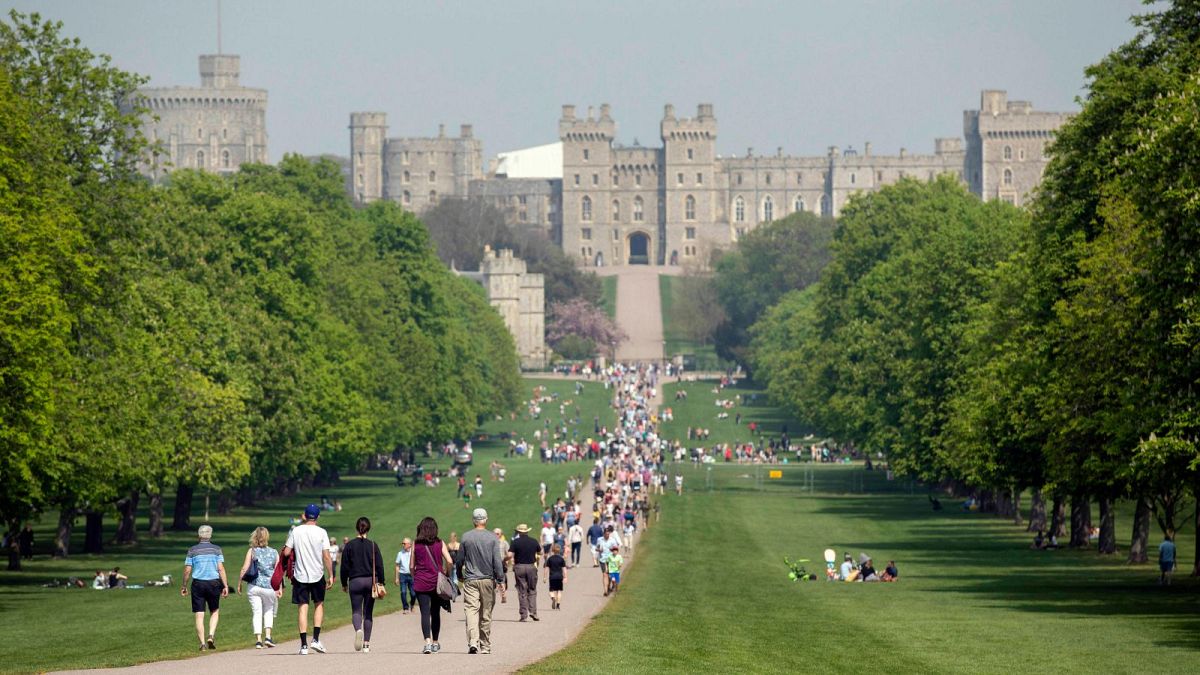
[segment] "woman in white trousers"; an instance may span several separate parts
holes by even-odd
[[[282,595],[282,590],[274,590],[271,585],[271,579],[279,559],[279,553],[269,546],[269,531],[264,527],[256,527],[250,538],[250,547],[247,551],[239,576],[237,590],[240,594],[243,582],[248,584],[247,596],[252,610],[252,625],[256,641],[256,649],[275,647],[272,637],[273,621],[278,609],[278,600]],[[253,562],[256,564],[258,574],[248,581],[243,579]]]

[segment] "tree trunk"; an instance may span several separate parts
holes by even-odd
[[[255,503],[255,494],[253,489],[249,486],[244,486],[237,491],[237,505],[245,507],[253,506]]]
[[[234,501],[232,492],[226,490],[221,492],[218,497],[217,514],[220,515],[228,515],[231,511],[234,504]]]
[[[184,483],[180,483],[177,488],[176,497],[174,508],[172,530],[188,530],[191,528],[190,523],[190,515],[192,507],[193,493],[193,486]]]
[[[14,525],[9,528],[7,536],[8,541],[7,552],[8,558],[7,571],[21,571],[22,567],[18,540],[20,531],[20,525]]]
[[[53,556],[56,558],[65,558],[69,556],[70,542],[76,516],[78,515],[77,510],[73,507],[64,507],[60,510],[58,523],[53,548]]]
[[[1073,548],[1086,548],[1088,544],[1089,529],[1087,524],[1090,519],[1090,503],[1087,496],[1082,494],[1077,494],[1072,497],[1071,504],[1071,528],[1069,546]]]
[[[1013,502],[1011,498],[1011,492],[1007,490],[1001,490],[996,501],[996,512],[998,516],[1005,517],[1011,517],[1013,512]]]
[[[140,490],[134,489],[129,492],[128,496],[118,501],[117,506],[120,515],[116,537],[116,544],[131,544],[136,543],[136,520],[137,508],[140,501]]]
[[[1018,526],[1023,523],[1023,518],[1021,510],[1021,501],[1022,491],[1020,488],[1014,487],[1012,490],[1012,510],[1013,524]]]
[[[1198,500],[1194,518],[1194,531],[1198,535],[1194,537],[1195,541],[1194,560],[1192,576],[1200,576],[1200,558],[1196,557],[1200,555],[1200,500]],[[1200,491],[1193,493],[1200,494]]]
[[[161,492],[150,493],[149,524],[148,533],[151,538],[160,538],[163,534],[164,528],[163,505],[163,500]]]
[[[1061,539],[1067,535],[1065,512],[1065,498],[1062,494],[1056,493],[1053,496],[1051,534],[1056,538]]]
[[[1136,501],[1132,533],[1128,559],[1129,563],[1139,564],[1148,562],[1148,539],[1150,527],[1151,507],[1148,499],[1140,495]]]
[[[1098,553],[1103,554],[1116,554],[1115,512],[1114,503],[1112,496],[1104,496],[1099,499],[1100,511],[1100,528],[1098,544]]]
[[[103,527],[103,513],[91,511],[86,513],[85,538],[85,544],[84,553],[97,554],[103,552],[103,543],[102,539]]]
[[[1030,519],[1027,531],[1032,532],[1045,531],[1047,526],[1047,519],[1045,499],[1041,488],[1036,488],[1033,492]]]
[[[991,490],[981,490],[978,494],[977,500],[979,505],[978,509],[980,513],[995,513],[997,508],[995,493]]]

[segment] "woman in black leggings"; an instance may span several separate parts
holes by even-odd
[[[432,517],[426,517],[419,523],[412,551],[411,565],[413,584],[421,614],[421,627],[425,643],[422,654],[435,654],[441,650],[439,639],[441,624],[440,614],[442,610],[450,611],[450,601],[441,599],[437,593],[438,572],[445,573],[453,565],[447,548],[438,537],[438,525]]]
[[[372,590],[374,583],[384,583],[384,566],[380,549],[375,543],[365,537],[371,526],[369,519],[361,516],[356,523],[357,537],[345,545],[341,553],[342,561],[340,576],[342,589],[350,595],[353,625],[355,629],[355,650],[369,652],[372,629],[374,600]]]

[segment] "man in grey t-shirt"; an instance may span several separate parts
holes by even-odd
[[[485,509],[477,508],[473,512],[474,529],[464,534],[461,540],[461,575],[463,586],[468,650],[470,654],[489,654],[491,650],[490,636],[492,611],[495,603],[496,586],[504,581],[503,560],[499,541],[486,527],[488,515]]]

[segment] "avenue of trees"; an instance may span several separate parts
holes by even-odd
[[[1050,530],[1077,546],[1087,546],[1093,505],[1098,503],[1099,551],[1113,554],[1119,537],[1114,502],[1126,498],[1136,505],[1128,541],[1130,561],[1145,561],[1152,520],[1165,532],[1200,516],[1194,505],[1200,494],[1200,263],[1200,17],[1200,1],[1178,0],[1159,11],[1135,19],[1139,36],[1090,68],[1081,112],[1058,132],[1041,187],[1026,211],[974,198],[949,177],[925,184],[910,180],[855,199],[843,210],[831,246],[832,257],[814,286],[798,282],[753,325],[749,360],[754,372],[809,425],[866,451],[883,451],[894,471],[975,491],[990,508],[1021,521],[1020,495],[1033,494],[1030,528]]]
[[[356,210],[346,198],[337,165],[289,156],[277,167],[254,165],[228,178],[180,170],[165,186],[153,187],[136,175],[133,162],[145,148],[130,95],[143,82],[60,35],[61,25],[13,12],[0,26],[0,517],[11,534],[27,519],[49,512],[60,513],[56,552],[66,556],[75,518],[86,517],[86,549],[99,550],[103,516],[119,516],[118,541],[135,540],[134,516],[141,499],[148,500],[151,536],[170,526],[187,528],[193,497],[210,499],[215,510],[336,478],[398,448],[469,435],[482,417],[513,408],[520,395],[519,365],[511,337],[477,285],[453,274],[438,260],[426,229],[414,216],[387,202]],[[167,494],[177,495],[175,513],[163,514]]]

